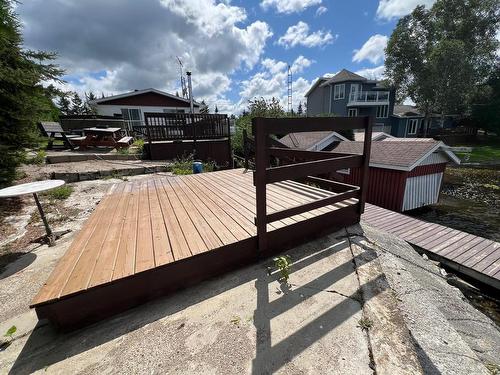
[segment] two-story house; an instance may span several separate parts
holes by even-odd
[[[308,116],[315,116],[319,115],[332,114],[340,116],[375,116],[375,121],[373,131],[382,132],[391,134],[391,117],[393,113],[395,100],[395,91],[384,87],[380,81],[368,79],[345,69],[344,69],[332,77],[322,77],[317,80],[305,95],[307,99],[307,112]]]

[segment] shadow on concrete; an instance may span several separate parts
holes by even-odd
[[[217,278],[209,280],[189,289],[189,293],[182,291],[135,308],[111,318],[72,332],[66,333],[59,332],[49,324],[39,323],[28,339],[10,371],[11,374],[29,374],[70,357],[75,356],[140,328],[157,320],[164,318],[243,284],[255,280],[258,288],[258,298],[263,298],[265,288],[274,280],[272,276],[268,276],[266,269],[273,262],[266,258],[259,263]],[[348,242],[346,238],[336,238],[331,235],[287,251],[295,262],[291,271],[296,272],[334,254],[347,246]],[[352,262],[347,262],[316,279],[315,285],[330,283],[340,279],[353,270]],[[330,330],[349,316],[344,316],[341,305],[322,317],[317,322]],[[258,336],[262,336],[270,317],[261,316],[263,301],[259,301],[259,308],[256,312],[256,326],[258,330]],[[294,353],[298,355],[304,348],[300,331],[289,339],[290,344],[296,346]],[[278,302],[273,310],[279,312],[294,307],[284,302]],[[267,346],[258,343],[256,363],[262,360],[262,351]],[[276,347],[274,351],[282,349]],[[294,292],[299,292],[299,287]]]
[[[255,283],[257,291],[257,306],[254,316],[254,324],[257,330],[256,355],[252,363],[252,375],[274,373],[298,355],[362,309],[364,303],[362,290],[378,284],[382,275],[366,284],[361,286],[350,296],[346,296],[342,302],[335,304],[327,311],[313,321],[302,327],[275,345],[271,345],[271,319],[293,308],[298,304],[320,292],[327,292],[331,285],[354,272],[357,267],[370,262],[376,258],[376,253],[371,249],[366,249],[363,253],[319,276],[310,282],[289,291],[287,295],[274,301],[269,302],[269,282],[269,278],[258,278]],[[335,247],[324,256],[331,255],[350,245],[346,242]],[[301,267],[301,260],[297,260],[292,267]],[[372,288],[380,293],[380,288]],[[371,297],[377,295],[372,293]]]
[[[8,253],[0,256],[0,280],[7,278],[13,275],[27,267],[31,264],[36,260],[36,254],[32,253],[18,253]],[[3,267],[2,265],[7,265]]]

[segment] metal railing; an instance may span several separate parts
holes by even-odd
[[[349,103],[374,103],[389,104],[389,91],[358,91],[356,92],[352,92],[349,97]]]

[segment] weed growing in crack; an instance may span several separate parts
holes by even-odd
[[[370,329],[373,325],[373,322],[368,318],[362,318],[358,321],[358,325],[361,329],[366,330]]]
[[[273,259],[274,262],[280,273],[280,277],[277,281],[288,284],[288,281],[292,264],[290,256],[286,255],[282,256],[280,256]]]

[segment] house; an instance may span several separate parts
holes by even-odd
[[[393,111],[395,100],[395,90],[385,87],[381,81],[371,80],[344,69],[332,77],[322,77],[317,80],[305,95],[307,99],[307,116],[315,116],[323,114],[333,114],[341,116],[372,116],[376,119],[373,129],[374,132],[385,132],[391,134],[391,118]]]
[[[190,109],[190,100],[152,88],[142,90],[136,90],[122,94],[110,96],[95,100],[91,103],[96,109],[98,115],[107,116],[123,116],[127,129],[132,130],[133,125],[140,125],[145,123],[144,113],[189,113]],[[204,105],[194,101],[194,112],[198,114]]]
[[[373,132],[372,135],[372,141],[381,141],[387,139],[395,138],[395,137],[387,133],[381,132]],[[364,132],[355,132],[354,135],[354,140],[357,141],[364,141]]]
[[[416,106],[408,105],[395,105],[391,119],[392,135],[402,138],[424,136],[437,133],[438,129],[448,129],[456,126],[457,120],[457,116],[449,115],[431,114],[426,121],[425,116],[423,112],[419,110]]]
[[[367,202],[398,212],[405,211],[437,203],[439,198],[444,173],[447,163],[459,164],[460,160],[443,142],[428,138],[408,139],[388,138],[384,140],[372,142],[369,173],[369,184],[367,194]],[[340,154],[363,154],[363,142],[356,141],[354,142],[341,142],[333,143],[324,150]],[[358,168],[338,171],[337,176],[342,176],[342,181],[349,184],[358,184],[360,180],[361,170]]]

